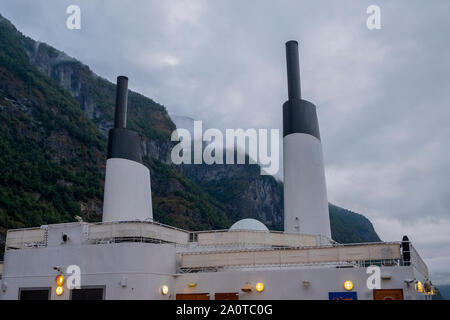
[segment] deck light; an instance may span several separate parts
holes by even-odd
[[[256,291],[258,292],[262,292],[264,289],[264,284],[262,282],[258,282],[255,286]]]
[[[55,291],[58,296],[61,296],[62,295],[64,290],[63,291],[63,286],[57,286]]]
[[[161,288],[161,294],[163,295],[167,295],[169,293],[169,289],[167,285],[163,285]]]
[[[197,286],[197,283],[190,283],[189,282],[188,287],[193,288]]]
[[[433,286],[431,286],[430,291],[427,293],[430,295],[435,295],[435,287]]]
[[[351,291],[353,288],[353,282],[349,280],[348,280],[344,282],[344,288],[349,291]]]
[[[57,285],[58,286],[62,286],[64,282],[64,276],[61,274],[60,274],[56,276],[55,281]]]
[[[420,281],[416,281],[418,282],[415,284],[415,290],[418,292],[423,292],[423,285]]]

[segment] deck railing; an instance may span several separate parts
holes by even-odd
[[[187,245],[189,241],[189,232],[181,229],[150,221],[140,222],[142,221],[129,221],[125,222],[87,223],[81,223],[85,228],[80,228],[80,232],[83,232],[83,242],[90,243],[119,242],[128,241],[147,242],[174,243]],[[8,230],[6,239],[5,250],[44,247],[48,245],[47,241],[49,230],[53,226],[44,226],[39,228],[29,228]],[[77,223],[71,223],[72,226]],[[61,227],[61,224],[55,226]]]
[[[141,242],[172,243],[187,245],[189,241],[189,232],[176,228],[153,222],[139,222],[113,222],[92,224],[88,226],[87,238],[86,240],[91,243],[110,242],[122,242],[126,241]]]
[[[307,265],[322,263],[352,263],[354,264],[382,262],[385,264],[400,264],[402,259],[400,246],[401,242],[391,242],[389,243],[373,243],[350,245],[345,245],[318,247],[285,247],[261,249],[250,249],[198,252],[191,252],[181,253],[181,263],[180,270],[186,269],[191,270],[206,268],[217,268],[243,266],[249,267],[265,265],[272,266]]]
[[[16,229],[8,230],[6,239],[5,248],[6,250],[11,249],[20,249],[36,247],[46,247],[47,245],[46,238],[47,240],[47,231],[48,231],[46,227],[42,227],[40,228],[32,228]]]
[[[288,268],[296,266],[329,265],[340,267],[367,267],[371,265],[386,266],[412,266],[426,278],[429,278],[428,268],[416,250],[410,244],[411,261],[404,261],[401,248],[402,242],[363,243],[353,244],[342,244],[318,247],[278,247],[254,249],[239,248],[235,249],[208,251],[194,251],[181,253],[181,263],[179,269],[180,273],[191,272],[215,271],[238,268],[265,268],[269,267]]]

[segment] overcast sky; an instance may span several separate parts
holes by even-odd
[[[120,74],[130,76],[130,89],[143,93],[165,106],[170,113],[205,121],[212,128],[281,128],[281,105],[287,99],[284,42],[294,38],[299,41],[302,88],[303,97],[317,105],[324,151],[329,201],[365,215],[372,221],[382,240],[400,240],[403,233],[408,235],[432,271],[432,280],[436,283],[450,283],[450,40],[449,1],[373,0],[369,1],[205,0],[116,1],[84,0],[1,0],[0,13],[13,22],[19,30],[36,40],[46,42],[89,65],[94,72],[112,81]],[[81,7],[81,30],[67,30],[66,25],[66,7],[74,3]],[[381,7],[381,30],[367,30],[367,7],[374,3]]]

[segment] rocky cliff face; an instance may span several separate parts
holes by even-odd
[[[276,230],[282,230],[283,226],[283,188],[281,183],[271,176],[260,176],[260,166],[253,164],[248,164],[248,156],[246,156],[246,164],[238,165],[208,165],[204,164],[200,165],[182,165],[178,167],[184,174],[199,185],[212,196],[222,202],[226,208],[227,216],[234,222],[240,219],[247,218],[252,218],[262,221],[269,229]],[[177,127],[185,129],[189,131],[193,138],[194,119],[177,115],[170,115]],[[222,163],[227,163],[224,158]]]
[[[42,224],[70,221],[72,216],[81,214],[80,206],[92,205],[94,209],[85,216],[95,215],[95,205],[101,197],[101,169],[104,164],[104,150],[105,140],[91,121],[84,117],[77,103],[58,86],[54,86],[50,79],[30,65],[24,47],[32,42],[23,36],[6,20],[0,18],[0,151],[0,167],[2,168],[0,176],[0,233],[4,234],[7,229],[34,226]]]
[[[78,101],[81,109],[89,119],[95,122],[98,128],[106,138],[113,125],[113,116],[111,109],[115,102],[115,85],[93,73],[89,68],[75,59],[70,57],[64,53],[53,48],[44,43],[34,41],[25,49],[28,55],[31,63],[65,89]],[[154,120],[154,124],[162,131],[168,135],[175,128],[163,106],[159,105],[151,100],[131,91],[129,98],[130,103],[129,118],[132,122],[130,127],[133,128],[133,121],[142,121],[142,119],[136,119],[137,113],[142,112],[136,105],[139,99],[148,100],[144,102],[155,106],[155,109],[151,111],[150,119]],[[142,148],[143,156],[147,156],[155,158],[165,163],[170,163],[170,158],[171,142],[166,139],[155,139],[142,134]],[[103,95],[101,96],[92,92],[100,87]]]
[[[225,204],[225,209],[229,218],[234,222],[244,218],[252,218],[262,221],[269,229],[278,230],[282,230],[283,226],[283,193],[282,184],[272,177],[260,175],[260,167],[256,165],[184,165],[180,168],[187,176],[201,186],[211,195],[220,201]]]

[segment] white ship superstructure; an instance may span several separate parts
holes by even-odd
[[[151,202],[150,172],[141,162],[139,136],[126,128],[127,77],[118,77],[115,127],[109,133],[104,203],[103,222],[97,223],[78,222],[43,226],[36,228],[8,230],[0,288],[0,299],[52,299],[56,300],[103,299],[214,299],[218,300],[293,299],[430,299],[433,292],[427,267],[407,238],[397,242],[350,244],[339,244],[331,239],[322,150],[315,106],[300,98],[300,82],[297,42],[290,41],[286,44],[288,72],[289,100],[283,105],[285,192],[285,232],[269,231],[262,223],[252,219],[239,220],[228,230],[192,232],[161,224],[153,220]],[[70,277],[70,266],[78,266],[81,273],[81,288],[69,288],[56,276]],[[380,267],[379,284],[376,288],[367,283],[371,274],[368,267]]]
[[[61,296],[56,295],[55,268],[65,269],[70,265],[78,265],[81,270],[81,291],[98,293],[97,298],[112,299],[213,299],[222,297],[244,299],[329,299],[331,293],[351,293],[356,299],[374,299],[376,294],[401,294],[403,299],[426,299],[431,296],[422,289],[429,281],[428,269],[414,248],[410,244],[408,257],[402,249],[402,242],[390,242],[341,245],[319,236],[304,234],[254,230],[231,230],[190,232],[153,222],[134,222],[87,223],[83,222],[43,226],[39,228],[12,230],[8,232],[0,298],[5,299],[18,299],[24,291],[44,290],[50,299],[71,299],[73,290],[65,290]],[[373,265],[381,266],[381,291],[367,288],[367,267]],[[346,290],[344,285],[349,280],[353,285],[352,290]],[[263,284],[264,288],[261,293],[256,290],[256,284]],[[166,286],[168,290],[166,295],[162,291]]]

